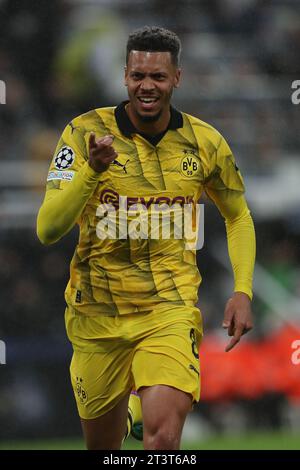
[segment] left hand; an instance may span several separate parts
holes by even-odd
[[[249,331],[253,328],[253,322],[251,308],[251,301],[247,294],[240,292],[235,292],[231,298],[228,301],[226,305],[224,315],[223,328],[228,329],[228,335],[233,337],[228,344],[225,349],[226,352],[230,351],[240,340],[241,336]]]

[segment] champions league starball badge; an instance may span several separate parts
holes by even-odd
[[[74,162],[75,158],[75,154],[72,148],[67,146],[63,146],[59,151],[55,157],[54,161],[55,167],[55,168],[59,170],[63,170],[68,168],[71,167]]]

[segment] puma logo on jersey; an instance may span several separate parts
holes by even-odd
[[[80,127],[78,126],[74,126],[72,122],[70,122],[69,125],[71,128],[71,134],[73,134],[73,133],[76,129],[80,129]]]
[[[113,160],[112,164],[117,166],[118,167],[122,168],[127,175],[127,173],[126,166],[129,161],[129,159],[126,159],[128,160],[124,163],[126,164],[123,164],[117,160]]]
[[[191,363],[189,366],[189,369],[193,370],[198,376],[200,376],[199,372]]]

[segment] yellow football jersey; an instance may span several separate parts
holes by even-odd
[[[144,207],[150,215],[151,208],[172,206],[181,207],[185,204],[196,204],[204,189],[212,196],[216,192],[224,199],[242,195],[244,191],[243,180],[235,164],[234,158],[226,141],[213,127],[194,117],[171,108],[171,119],[167,131],[155,140],[142,135],[134,128],[125,111],[125,102],[118,106],[93,110],[74,119],[65,129],[58,144],[48,175],[46,199],[63,190],[84,174],[87,181],[93,177],[93,190],[77,220],[80,227],[80,237],[71,263],[70,278],[65,293],[67,303],[83,314],[96,315],[100,314],[117,315],[151,310],[155,305],[167,302],[178,305],[194,305],[197,300],[198,289],[201,279],[196,263],[195,249],[187,249],[185,237],[176,238],[172,228],[170,238],[164,238],[150,229],[154,224],[152,218],[147,228],[147,220],[140,232],[140,237],[130,236],[130,227],[137,229],[139,224],[133,221],[139,211],[131,213],[128,220],[123,217],[127,210]],[[114,136],[113,147],[119,155],[106,172],[97,174],[88,165],[88,142],[91,131],[95,133],[97,139],[109,134]],[[107,213],[102,208],[107,209],[116,225],[110,228],[110,236],[104,239],[103,232]],[[67,214],[69,201],[63,209]]]

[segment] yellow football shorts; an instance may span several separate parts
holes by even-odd
[[[200,371],[198,349],[202,336],[202,320],[200,311],[197,307],[177,306],[169,304],[146,313],[138,313],[113,317],[104,315],[90,316],[80,314],[70,307],[66,309],[66,327],[69,338],[73,345],[74,351],[70,369],[71,379],[80,418],[90,419],[98,417],[110,411],[133,388],[137,390],[142,387],[160,384],[171,386],[192,395],[194,401],[198,401],[200,394]]]

